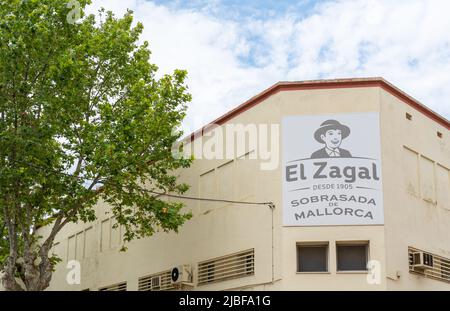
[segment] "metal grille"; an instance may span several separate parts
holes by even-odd
[[[201,285],[216,282],[253,275],[254,275],[254,249],[244,251],[206,261],[198,263],[198,285]]]
[[[112,285],[105,287],[99,289],[99,291],[126,291],[127,287],[127,283],[125,282],[121,282],[123,283],[117,283],[119,284]]]
[[[421,275],[425,277],[434,279],[445,282],[450,283],[450,259],[440,256],[421,250],[411,247],[408,248],[409,266],[409,271],[414,274]],[[432,267],[426,269],[422,269],[418,270],[413,267],[413,253],[416,252],[421,252],[419,251],[427,253],[432,255]]]
[[[169,290],[174,289],[174,287],[171,283],[171,270],[166,271],[139,278],[138,283],[138,290],[141,291],[152,291]]]

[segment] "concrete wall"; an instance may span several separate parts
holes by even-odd
[[[381,94],[382,153],[384,184],[386,242],[388,289],[397,290],[436,290],[441,289],[450,290],[450,284],[415,275],[408,273],[408,246],[413,247],[445,257],[450,259],[450,140],[449,131],[426,116],[413,109],[394,96],[384,91]],[[406,119],[406,112],[412,116],[412,120]],[[442,138],[437,137],[437,132],[443,133]],[[395,277],[400,270],[400,278]]]

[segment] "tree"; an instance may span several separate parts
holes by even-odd
[[[165,201],[154,193],[184,193],[188,186],[178,182],[174,171],[190,165],[191,160],[172,156],[171,147],[179,138],[182,133],[173,131],[183,120],[190,97],[185,84],[186,71],[175,70],[173,74],[156,78],[157,67],[149,62],[150,54],[147,42],[138,43],[143,27],[140,23],[133,27],[132,11],[128,11],[121,19],[102,9],[99,22],[93,15],[85,16],[84,10],[89,0],[79,0],[81,19],[74,23],[69,22],[72,8],[65,1],[43,0],[0,0],[0,262],[4,287],[9,290],[43,290],[49,286],[54,267],[58,260],[50,252],[56,235],[67,223],[96,220],[94,206],[100,199],[108,203],[117,221],[125,229],[124,242],[151,235],[157,230],[175,231],[192,215],[183,212],[181,203]],[[51,226],[50,235],[43,237],[38,236],[37,229],[44,225]]]

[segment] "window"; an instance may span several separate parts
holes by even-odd
[[[151,291],[170,290],[175,289],[171,282],[171,270],[167,270],[159,273],[146,276],[142,277],[138,279],[138,291]]]
[[[432,160],[422,155],[421,154],[419,163],[420,173],[419,177],[420,183],[420,191],[422,195],[423,200],[429,203],[435,204],[436,203],[435,166],[435,162]]]
[[[224,164],[223,164],[217,168],[218,191],[218,197],[222,199],[229,199],[234,197],[234,193],[233,189],[234,183],[233,184],[234,166],[234,161],[232,160]]]
[[[419,173],[419,153],[413,150],[408,147],[404,146],[403,151],[402,161],[403,169],[404,185],[407,192],[412,195],[419,197],[420,195],[420,187],[419,182],[420,184]]]
[[[339,243],[336,245],[337,259],[337,271],[367,271],[368,253],[368,242],[358,243]]]
[[[328,272],[328,243],[321,243],[319,244],[297,244],[297,272]]]
[[[409,267],[409,272],[424,277],[436,280],[445,282],[450,283],[450,258],[446,258],[433,253],[432,253],[411,247],[408,247]],[[414,254],[418,252],[423,252],[427,254],[431,260],[429,260],[431,266],[426,269],[419,269],[414,266]]]
[[[105,287],[99,289],[99,291],[126,291],[127,287],[127,283],[125,282],[121,282],[123,283],[117,283],[119,284],[112,285]]]
[[[440,259],[439,265],[440,263],[441,277],[442,279],[448,281],[446,282],[450,282],[450,260],[441,258],[438,258],[438,260]]]
[[[246,272],[249,276],[250,275],[254,273],[254,255],[253,253],[246,256]]]
[[[254,249],[251,249],[244,251],[205,261],[198,263],[198,285],[208,284],[209,283],[223,281],[230,279],[254,275],[255,267],[255,258]]]
[[[212,264],[208,264],[206,269],[207,273],[207,282],[210,283],[208,282],[213,282],[214,280],[214,263],[210,263]]]

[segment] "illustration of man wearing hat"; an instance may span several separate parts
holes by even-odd
[[[347,150],[340,148],[343,139],[344,139],[350,135],[350,128],[346,126],[335,120],[327,120],[321,124],[320,128],[316,130],[314,134],[314,138],[319,142],[326,145],[325,147],[314,152],[311,156],[311,158],[343,157],[344,158],[348,157],[352,157],[351,153]]]

